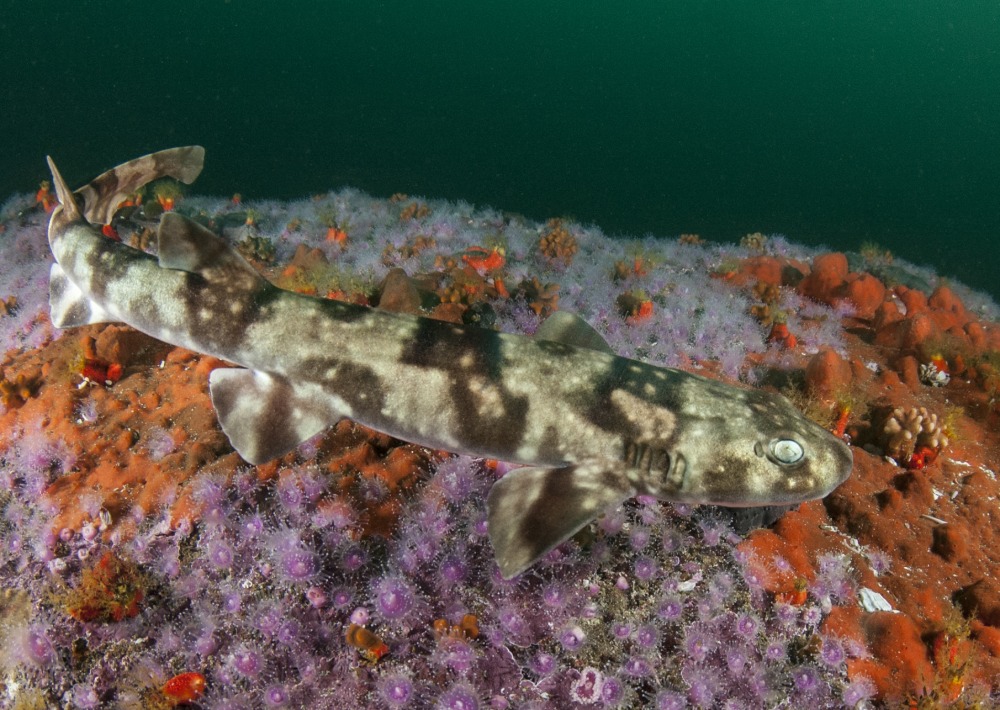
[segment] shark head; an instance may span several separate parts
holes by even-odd
[[[504,578],[521,573],[546,553],[611,507],[636,494],[644,494],[671,501],[738,507],[790,505],[825,496],[849,477],[854,462],[848,445],[806,418],[783,396],[756,390],[744,390],[686,373],[674,372],[659,390],[654,385],[645,399],[634,392],[644,388],[618,389],[609,396],[611,414],[621,425],[623,446],[617,459],[582,460],[560,468],[529,467],[510,472],[494,485],[487,500],[489,531]]]
[[[758,390],[724,389],[724,402],[712,397],[714,388],[710,386],[688,402],[681,414],[685,423],[678,431],[669,448],[657,456],[651,455],[648,460],[659,464],[640,469],[636,489],[654,496],[674,500],[734,507],[786,505],[824,497],[849,477],[853,464],[852,452],[845,443],[820,426],[807,419],[783,396]]]

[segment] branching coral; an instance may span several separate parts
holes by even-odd
[[[79,585],[67,593],[63,601],[66,611],[72,618],[85,622],[117,622],[138,615],[149,581],[134,562],[120,557],[110,552],[106,552],[91,566],[84,570]]]
[[[769,238],[762,233],[757,232],[751,234],[749,233],[743,236],[740,241],[741,246],[753,252],[763,253],[767,247]]]
[[[41,384],[41,378],[39,374],[33,374],[18,373],[12,380],[0,375],[0,402],[8,409],[21,406],[36,393]]]
[[[558,309],[559,291],[559,284],[550,283],[542,284],[538,277],[523,280],[514,290],[512,296],[523,298],[531,309],[538,315],[545,317]]]
[[[902,465],[912,468],[920,468],[939,454],[948,445],[949,440],[937,415],[930,412],[924,407],[906,409],[899,407],[891,411],[881,429],[881,445],[884,452]]]
[[[562,219],[551,219],[546,225],[546,231],[541,238],[538,245],[538,251],[549,263],[567,266],[571,263],[579,248],[577,240],[569,231]]]

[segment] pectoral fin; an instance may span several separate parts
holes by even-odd
[[[634,495],[636,491],[624,476],[608,468],[605,462],[589,462],[556,469],[536,468],[523,468],[512,471],[495,483],[488,497],[488,530],[503,578],[510,578],[520,573],[556,546],[569,538],[607,509]]]
[[[102,322],[113,322],[117,319],[88,298],[66,275],[59,263],[53,263],[50,269],[50,280],[49,284],[50,298],[50,318],[54,326],[58,328],[67,328]]]
[[[344,416],[331,405],[331,398],[316,386],[309,384],[296,384],[276,375],[244,369],[220,369],[213,370],[209,379],[211,397],[222,429],[237,452],[249,463],[258,464],[277,458],[294,449],[300,444],[338,421]]]

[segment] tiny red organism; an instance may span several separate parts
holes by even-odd
[[[619,312],[624,318],[626,323],[630,325],[636,325],[652,317],[654,310],[654,305],[652,301],[644,291],[631,291],[619,295],[616,300],[616,306]]]
[[[950,375],[951,373],[947,362],[943,356],[939,354],[936,354],[930,357],[930,363],[935,367],[938,372]]]
[[[35,202],[43,207],[46,212],[51,213],[58,202],[51,190],[51,183],[45,180],[40,183],[39,189],[36,193]]]
[[[82,364],[80,373],[85,380],[110,386],[122,378],[123,371],[122,365],[115,363],[110,363],[99,359],[85,358]]]
[[[206,679],[202,674],[195,672],[185,672],[171,678],[162,686],[161,691],[166,698],[176,704],[192,702],[201,697],[206,689]]]
[[[851,411],[851,407],[848,405],[843,405],[841,408],[832,430],[832,433],[839,438],[844,438]]]
[[[78,587],[67,595],[66,609],[69,615],[80,622],[118,622],[138,615],[141,603],[145,597],[146,579],[135,563],[118,557],[109,551],[104,554],[93,567],[84,570]]]
[[[510,294],[505,285],[502,278],[498,277],[493,278],[493,285],[496,290],[498,295],[502,298],[509,298]]]
[[[328,242],[342,245],[346,243],[349,235],[343,230],[336,227],[329,227],[326,234],[326,241]]]
[[[919,446],[906,462],[905,467],[912,470],[918,470],[923,468],[934,461],[938,455],[938,451],[932,448],[925,446]]]
[[[795,335],[790,332],[786,323],[782,322],[775,322],[772,326],[771,331],[765,340],[769,343],[777,343],[782,347],[788,349],[794,349],[797,345],[797,339]]]
[[[479,633],[478,619],[474,614],[466,613],[458,624],[450,624],[444,619],[436,619],[432,625],[436,639],[440,640],[444,638],[465,639],[474,639],[478,637]]]
[[[504,266],[505,262],[504,255],[496,246],[489,250],[483,247],[473,246],[467,249],[462,255],[462,260],[469,266],[483,276],[490,272],[498,270]]]
[[[389,652],[389,647],[379,636],[362,626],[353,623],[348,626],[345,636],[347,644],[357,649],[360,654],[368,663],[375,664],[385,655]]]
[[[777,602],[788,604],[794,606],[800,606],[804,604],[808,598],[808,582],[803,578],[797,578],[793,584],[793,588],[788,591],[784,591],[776,593],[775,598]]]

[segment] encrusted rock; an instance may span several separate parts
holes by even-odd
[[[847,259],[844,254],[839,252],[820,255],[814,259],[811,273],[799,284],[799,289],[802,294],[815,300],[826,303],[833,303],[838,289],[843,285],[849,270]]]
[[[806,367],[805,378],[807,390],[813,395],[823,397],[830,397],[836,392],[845,390],[852,380],[852,372],[849,364],[831,349],[824,349],[812,357]]]
[[[862,273],[860,274],[851,274],[844,292],[846,296],[855,306],[856,314],[859,318],[870,319],[875,315],[876,310],[883,301],[886,294],[886,288],[880,280],[870,274]]]

